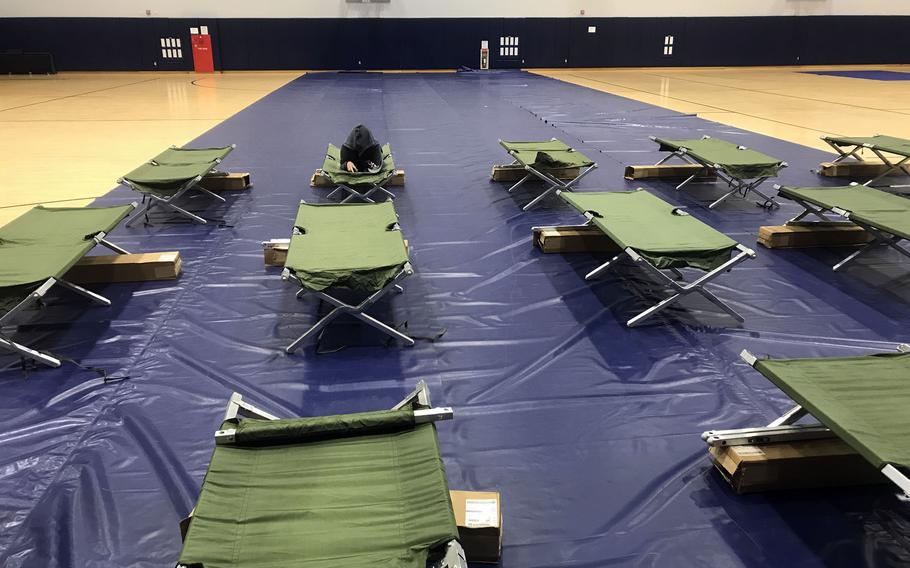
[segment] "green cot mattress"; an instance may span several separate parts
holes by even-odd
[[[221,160],[233,150],[233,146],[219,148],[208,148],[194,149],[170,148],[161,153],[151,160],[125,175],[123,179],[129,181],[133,187],[140,191],[164,196],[175,193],[189,181],[199,176],[204,176],[216,168]]]
[[[333,287],[342,287],[362,292],[373,292],[381,289],[409,262],[408,254],[401,232],[397,227],[397,216],[392,202],[355,204],[301,204],[294,224],[300,233],[292,236],[285,265],[299,279],[302,286],[318,292]]]
[[[852,357],[807,359],[758,359],[754,367],[878,468],[890,464],[910,468],[910,352]]]
[[[521,163],[539,169],[547,169],[592,166],[595,162],[582,153],[572,148],[559,140],[554,139],[549,141],[500,141],[501,145],[516,159]]]
[[[383,161],[381,169],[377,173],[361,172],[348,172],[340,162],[340,149],[329,143],[322,170],[335,184],[343,184],[354,187],[358,186],[378,184],[395,172],[395,165],[390,145],[386,144],[382,147]]]
[[[622,248],[631,248],[660,269],[692,267],[708,271],[716,268],[731,258],[731,253],[737,246],[736,242],[690,215],[680,214],[678,209],[644,190],[638,190],[623,192],[564,192],[559,195],[581,213],[590,212],[593,216],[593,223]]]
[[[751,149],[743,148],[736,144],[717,138],[689,139],[668,139],[654,138],[660,146],[661,151],[676,151],[684,148],[687,154],[701,163],[710,166],[718,166],[734,178],[742,180],[776,176],[784,164],[782,160]]]
[[[411,409],[348,415],[273,421],[246,420],[226,423],[221,428],[237,428],[236,445],[216,445],[179,561],[187,566],[199,562],[207,568],[339,568],[425,568],[429,551],[458,537],[435,428],[432,424],[415,425]]]
[[[796,188],[781,186],[778,192],[785,197],[795,197],[825,209],[839,208],[851,213],[850,218],[905,239],[910,239],[910,200],[898,195],[888,193],[871,187],[856,185],[857,186]]]
[[[906,157],[910,157],[910,140],[894,137],[882,135],[877,135],[869,137],[825,137],[826,140],[838,146],[859,146],[868,145],[885,152]]]

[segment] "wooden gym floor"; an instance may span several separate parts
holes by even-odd
[[[81,206],[112,189],[116,178],[171,144],[184,144],[247,106],[299,76],[302,72],[232,72],[210,75],[179,73],[62,73],[51,77],[0,77],[0,167],[4,173],[0,197],[0,227],[37,203],[65,206]],[[883,133],[910,139],[910,81],[880,81],[803,74],[808,68],[716,68],[568,69],[534,70],[535,73],[723,123],[811,147],[828,149],[818,138],[824,134],[867,135]],[[908,66],[853,66],[836,69],[910,70]]]

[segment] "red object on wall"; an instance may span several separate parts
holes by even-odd
[[[214,72],[214,67],[211,43],[211,36],[207,34],[191,34],[191,39],[194,67],[195,72],[200,73],[209,73]]]

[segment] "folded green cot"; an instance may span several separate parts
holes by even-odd
[[[356,198],[366,202],[374,202],[372,195],[377,192],[385,194],[389,199],[394,199],[394,195],[384,187],[395,176],[396,168],[389,143],[382,147],[383,162],[380,170],[374,173],[366,172],[348,172],[341,163],[340,156],[340,149],[334,145],[329,144],[321,172],[336,186],[326,197],[331,197],[340,190],[348,193],[340,203],[346,203]]]
[[[236,145],[218,148],[179,148],[172,146],[117,181],[143,194],[143,206],[125,226],[130,226],[142,217],[148,220],[148,213],[155,206],[161,206],[201,224],[206,224],[206,220],[174,204],[178,199],[192,189],[196,190],[222,202],[226,201],[224,198],[200,186],[199,182],[207,175],[216,175],[220,173],[216,169],[226,156],[234,150]]]
[[[826,136],[821,138],[840,155],[832,163],[838,163],[850,158],[860,162],[865,161],[859,152],[864,149],[869,150],[887,166],[887,170],[862,184],[868,186],[896,172],[910,177],[910,173],[903,167],[910,162],[910,140],[882,135],[876,135],[869,137],[846,137]],[[899,157],[897,162],[892,161],[886,154]]]
[[[302,342],[320,331],[333,320],[343,314],[348,314],[410,345],[415,344],[413,339],[365,313],[367,309],[391,291],[402,292],[401,281],[413,273],[393,202],[348,204],[310,204],[301,201],[281,278],[299,283],[298,299],[308,292],[336,307],[286,348],[288,354],[297,349]],[[359,304],[349,304],[332,295],[336,289],[346,289],[366,297]]]
[[[511,166],[520,166],[528,173],[508,189],[509,194],[531,179],[535,178],[549,185],[546,189],[522,208],[523,212],[529,210],[550,194],[557,191],[571,191],[573,186],[597,167],[596,163],[582,153],[555,138],[548,141],[505,141],[500,139],[499,143],[513,159]],[[554,171],[577,168],[580,172],[573,179],[565,181],[558,177]]]
[[[672,295],[630,319],[626,325],[633,327],[668,307],[686,295],[693,293],[699,294],[739,321],[744,321],[740,315],[711,292],[705,289],[705,284],[749,258],[755,258],[755,253],[686,213],[642,189],[632,191],[614,192],[559,192],[563,199],[587,218],[587,222],[574,228],[596,226],[622,249],[620,253],[585,276],[586,281],[594,279],[624,259],[629,259],[675,291]],[[704,275],[687,284],[680,270],[689,268],[704,271]],[[666,275],[664,271],[670,272],[676,279]],[[536,227],[535,232],[549,227]]]
[[[415,392],[390,410],[310,418],[280,419],[244,401],[237,392],[232,396],[221,428],[215,435],[215,449],[194,510],[179,559],[179,566],[213,568],[386,568],[467,568],[464,553],[457,540],[458,534],[434,422],[453,418],[452,408],[431,408],[426,384],[421,380]]]
[[[10,324],[17,315],[44,297],[54,285],[59,285],[102,305],[111,306],[110,300],[61,278],[71,267],[98,244],[102,245],[120,254],[127,254],[125,250],[106,239],[107,234],[139,205],[135,203],[123,206],[92,208],[53,208],[37,206],[0,228],[0,314],[0,347],[26,358],[55,367],[60,366],[61,361],[55,357],[30,348],[14,341],[1,330]]]
[[[869,461],[910,497],[910,481],[906,473],[910,468],[910,387],[910,345],[900,345],[897,352],[861,356],[802,359],[780,359],[758,358],[745,350],[740,356],[794,400],[798,405],[765,427],[703,432],[702,437],[710,446],[747,445],[837,436]],[[809,414],[821,424],[798,425],[794,423]]]
[[[873,236],[873,240],[849,255],[842,261],[834,265],[833,269],[837,271],[876,247],[883,245],[890,247],[905,256],[910,257],[910,253],[898,244],[903,240],[910,239],[910,200],[865,185],[853,185],[838,187],[815,187],[803,188],[776,186],[780,195],[803,205],[804,211],[789,221],[787,225],[802,225],[825,224],[823,225],[852,224],[860,226]],[[828,217],[828,213],[835,215],[844,220],[839,222]],[[803,221],[809,215],[816,217],[819,221]]]
[[[777,175],[780,169],[787,167],[787,163],[769,155],[721,139],[704,136],[700,139],[664,139],[651,136],[652,140],[659,144],[661,151],[672,152],[655,165],[661,165],[673,157],[677,157],[689,164],[701,166],[702,169],[694,173],[675,188],[679,191],[698,177],[712,170],[729,186],[730,190],[708,206],[712,209],[736,193],[745,199],[750,191],[762,199],[759,205],[766,208],[772,208],[778,206],[773,198],[756,189],[766,180]]]

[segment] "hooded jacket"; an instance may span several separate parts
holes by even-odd
[[[340,156],[342,168],[349,161],[353,162],[359,172],[372,172],[379,171],[383,161],[382,150],[380,145],[366,126],[359,124],[352,129],[340,150]]]

